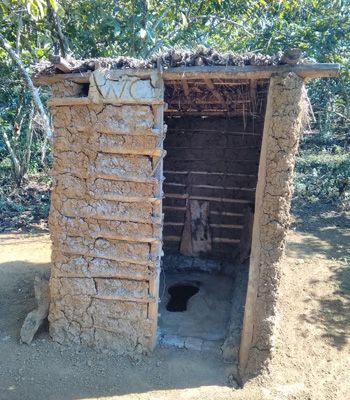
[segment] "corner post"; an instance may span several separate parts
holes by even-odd
[[[244,381],[258,374],[260,370],[269,359],[273,346],[273,339],[276,317],[276,307],[277,293],[280,276],[279,263],[283,254],[285,245],[285,239],[290,220],[290,206],[292,194],[292,181],[296,155],[305,112],[305,91],[303,79],[291,72],[272,76],[270,82],[262,143],[256,192],[255,211],[247,293],[239,356],[240,374]]]

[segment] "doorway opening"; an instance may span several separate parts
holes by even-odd
[[[193,348],[200,349],[223,349],[226,340],[230,341],[230,349],[239,343],[248,272],[248,263],[254,215],[255,195],[268,87],[268,80],[255,81],[249,80],[234,81],[226,79],[179,79],[175,81],[166,81],[164,98],[167,105],[164,121],[168,127],[164,145],[167,154],[164,159],[163,208],[164,218],[162,267],[159,292],[160,300],[158,326],[159,343]],[[182,284],[188,291],[201,288],[186,301],[181,312],[169,311],[169,304],[173,305],[173,290],[180,290]]]

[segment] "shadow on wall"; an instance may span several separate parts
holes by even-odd
[[[331,345],[341,349],[347,345],[350,339],[350,223],[350,219],[347,213],[334,211],[335,207],[330,204],[321,206],[317,205],[306,207],[296,207],[293,213],[296,218],[295,227],[302,235],[300,241],[288,244],[288,251],[293,257],[306,260],[316,257],[325,259],[329,262],[334,260],[334,265],[330,266],[331,274],[327,276],[326,282],[335,284],[331,297],[328,292],[325,296],[318,295],[313,299],[318,301],[320,307],[307,316],[303,315],[299,318],[308,322],[320,326],[324,332],[322,336],[327,339]],[[318,280],[310,280],[309,285],[323,285],[322,277]]]

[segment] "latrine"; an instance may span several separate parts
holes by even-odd
[[[147,61],[124,58],[77,61],[55,57],[37,72],[34,81],[39,85],[52,85],[52,95],[49,101],[53,118],[53,184],[49,222],[52,241],[51,300],[49,319],[51,337],[61,343],[75,343],[101,348],[110,348],[120,353],[151,350],[165,337],[179,345],[180,335],[162,335],[164,313],[179,305],[170,304],[171,291],[189,290],[190,301],[208,303],[207,295],[213,295],[212,304],[204,314],[223,330],[226,347],[233,343],[230,339],[230,298],[226,303],[225,320],[215,320],[223,314],[216,303],[223,292],[232,294],[232,288],[225,286],[234,272],[236,260],[249,258],[249,274],[239,352],[240,369],[248,373],[266,360],[271,350],[279,272],[278,264],[283,252],[286,231],[288,227],[294,162],[306,107],[305,79],[336,76],[338,65],[308,64],[292,59],[293,64],[284,64],[283,58],[251,56],[210,57],[191,55],[170,60],[169,54]],[[183,345],[200,349],[211,345],[198,334],[183,339]],[[182,327],[189,323],[180,319],[178,310],[172,324]],[[194,271],[196,277],[191,280],[188,273]],[[210,283],[219,278],[213,288]],[[195,319],[192,328],[197,332]]]

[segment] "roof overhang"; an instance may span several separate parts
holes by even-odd
[[[305,64],[270,66],[201,66],[168,68],[162,71],[162,75],[164,82],[178,80],[201,79],[230,79],[234,80],[247,79],[268,79],[275,74],[279,74],[293,72],[304,79],[308,80],[317,78],[334,77],[338,76],[340,67],[339,64],[317,63],[312,64]],[[66,80],[81,84],[89,82],[91,72],[84,72],[82,73],[60,73],[52,75],[41,75],[32,78],[36,86],[49,85]],[[121,70],[111,70],[119,73],[132,74],[142,77],[143,74],[146,77],[150,75],[152,69],[123,69]]]

